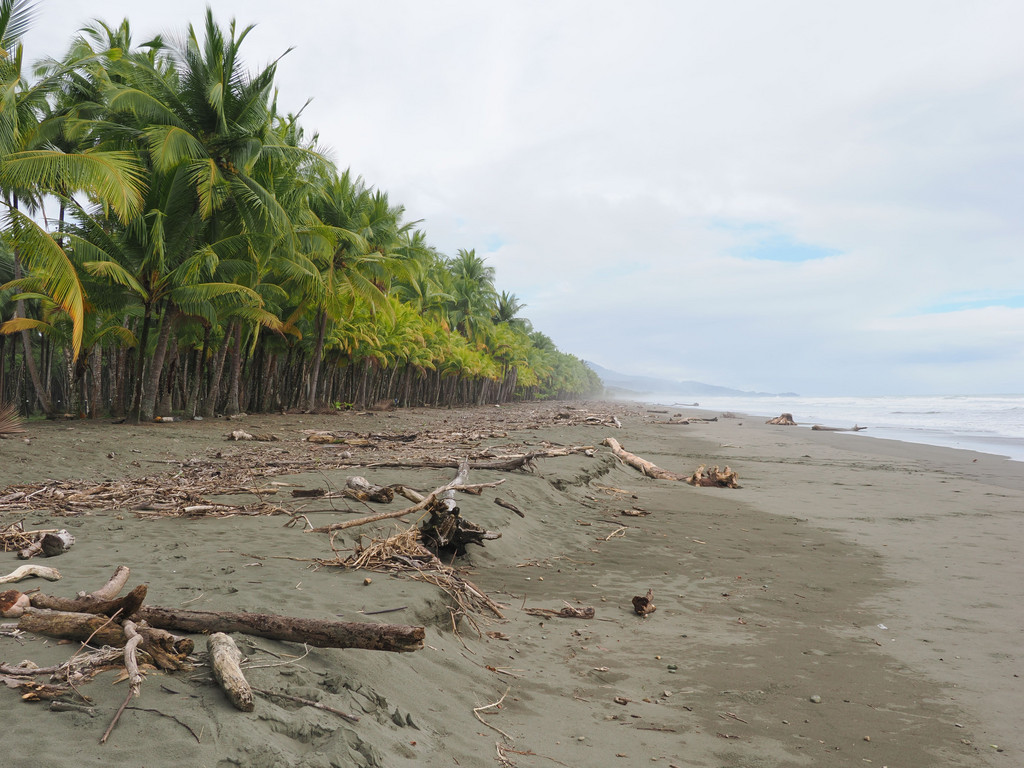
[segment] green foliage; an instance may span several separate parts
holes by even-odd
[[[380,399],[425,403],[498,402],[512,398],[572,397],[596,393],[601,385],[589,369],[532,328],[516,295],[495,287],[495,269],[469,248],[449,258],[431,246],[388,195],[347,170],[340,171],[318,151],[316,134],[307,138],[297,115],[278,114],[274,89],[276,62],[252,72],[243,67],[241,49],[251,27],[219,26],[211,11],[175,45],[158,38],[135,45],[127,19],[114,28],[99,21],[83,28],[62,60],[40,63],[33,83],[24,76],[19,38],[34,13],[33,3],[0,0],[0,191],[5,211],[0,248],[0,335],[20,333],[25,341],[20,358],[45,370],[32,384],[37,393],[63,387],[65,395],[97,400],[114,401],[132,391],[139,417],[150,417],[162,397],[172,407],[193,410],[286,407],[351,407]],[[45,196],[60,201],[60,217],[45,230],[29,212],[37,210]],[[0,401],[20,385],[0,367]]]

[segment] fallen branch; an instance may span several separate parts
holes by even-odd
[[[611,448],[614,455],[646,476],[658,479],[677,481],[686,481],[686,476],[659,468],[651,462],[641,458],[625,450],[614,438],[609,437],[604,439],[603,444]]]
[[[142,637],[137,633],[135,624],[130,621],[125,621],[123,626],[124,632],[128,639],[124,649],[124,662],[129,682],[129,689],[125,699],[117,711],[110,724],[100,740],[99,744],[105,744],[111,733],[131,699],[139,696],[143,677],[139,669],[136,653],[136,649],[142,641]]]
[[[508,509],[516,514],[521,518],[525,518],[525,514],[515,505],[497,496],[494,500],[495,504],[504,508]]]
[[[575,608],[566,601],[563,608],[557,610],[540,608],[528,608],[523,610],[528,614],[538,616],[544,616],[565,618],[592,619],[595,615],[595,609],[592,607]]]

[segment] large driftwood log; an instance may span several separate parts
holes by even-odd
[[[217,632],[207,637],[207,644],[214,676],[235,708],[247,712],[254,711],[254,698],[252,689],[240,669],[241,654],[233,639],[225,633]]]
[[[150,606],[142,606],[137,616],[153,627],[188,633],[236,632],[284,641],[307,644],[319,647],[352,648],[398,652],[408,652],[422,649],[425,635],[423,626],[343,622],[290,617],[271,614],[198,611]]]
[[[842,432],[846,431],[855,432],[861,431],[868,428],[857,425],[851,428],[830,427],[816,424],[811,427],[812,431],[825,431]]]
[[[130,575],[130,570],[127,566],[119,565],[116,568],[114,573],[105,585],[99,589],[91,593],[80,592],[78,597],[90,597],[99,600],[107,600],[115,598],[118,593],[123,589]]]
[[[663,479],[675,481],[685,481],[687,476],[659,468],[651,462],[641,458],[623,449],[621,445],[613,438],[609,437],[604,439],[603,444],[611,448],[614,455],[646,476],[658,479]]]
[[[71,599],[58,597],[37,593],[31,596],[32,607],[59,611],[99,614],[110,616],[117,614],[122,618],[129,618],[133,616],[145,600],[148,587],[144,584],[136,587],[126,595],[119,598],[105,599],[99,599],[88,595]]]
[[[124,646],[126,640],[123,627],[108,617],[94,614],[58,611],[36,608],[27,608],[18,623],[18,630],[78,641],[88,641],[94,645]]]

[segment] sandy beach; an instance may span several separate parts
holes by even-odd
[[[434,457],[511,453],[553,446],[594,446],[593,453],[538,459],[532,471],[472,470],[470,482],[506,482],[458,500],[464,517],[502,535],[455,564],[502,609],[503,619],[481,612],[452,619],[450,597],[436,586],[395,574],[344,569],[314,562],[344,557],[359,536],[388,535],[417,521],[416,515],[344,531],[333,538],[306,528],[405,506],[287,498],[274,502],[306,519],[279,514],[180,518],[125,507],[6,509],[0,526],[24,519],[25,529],[67,528],[78,541],[64,556],[33,561],[61,569],[62,581],[24,581],[15,586],[68,597],[100,587],[119,563],[133,569],[129,585],[149,584],[148,604],[215,611],[271,612],[300,617],[424,625],[425,648],[411,653],[316,648],[235,634],[252,686],[316,701],[359,717],[358,723],[282,698],[258,696],[253,713],[233,710],[205,666],[205,640],[196,636],[196,669],[173,673],[151,671],[106,744],[98,742],[126,691],[109,671],[83,687],[96,713],[56,712],[3,690],[8,740],[5,766],[302,766],[635,766],[1013,766],[1022,763],[1020,638],[1024,629],[1024,564],[1021,557],[1024,464],[986,455],[764,423],[762,419],[685,411],[718,420],[670,424],[680,409],[623,403],[519,404],[500,408],[258,416],[135,426],[78,421],[29,423],[26,434],[0,440],[0,499],[15,487],[71,479],[85,486],[122,478],[172,478],[187,465],[256,467],[271,457],[305,470],[250,478],[255,487],[278,481],[304,488],[340,488],[351,475],[428,492],[452,480],[454,469],[366,466],[388,455],[387,435],[416,435]],[[701,464],[729,466],[739,474],[740,489],[704,488],[644,477],[600,444],[607,437],[665,469],[688,474]],[[59,664],[78,648],[40,635],[0,636],[0,663]],[[319,445],[306,441],[310,429],[365,437],[365,444]],[[557,611],[566,605],[596,610],[592,620],[539,615],[530,609]],[[227,442],[234,429],[277,435],[277,442]],[[651,589],[656,612],[637,616],[630,599]],[[0,576],[22,563],[9,551],[0,555]],[[493,502],[497,496],[520,508],[524,518]],[[337,466],[340,451],[350,451],[352,467]],[[240,504],[258,500],[237,495],[215,499]]]

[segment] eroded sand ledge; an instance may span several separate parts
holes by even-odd
[[[362,611],[405,607],[381,618],[428,625],[426,650],[406,655],[312,649],[271,641],[238,637],[253,686],[313,699],[362,716],[357,724],[283,700],[259,699],[253,714],[237,713],[202,676],[150,674],[137,705],[175,716],[201,735],[199,743],[171,718],[129,709],[107,746],[97,744],[104,717],[48,712],[2,691],[9,730],[47,733],[47,739],[19,741],[13,765],[75,765],[115,759],[127,765],[368,766],[435,765],[494,766],[501,754],[509,765],[671,765],[983,766],[1016,763],[1024,745],[1016,720],[1024,572],[1018,553],[1024,497],[1024,465],[990,456],[763,424],[752,417],[678,426],[637,405],[592,403],[575,407],[617,416],[624,427],[574,425],[556,417],[563,404],[359,415],[301,415],[132,426],[72,422],[29,424],[29,445],[19,437],[0,441],[0,486],[56,479],[102,479],[175,470],[175,460],[201,457],[242,464],[257,449],[294,457],[337,448],[304,444],[301,429],[410,432],[436,425],[462,431],[466,448],[514,443],[598,444],[607,435],[663,468],[688,474],[700,463],[729,465],[739,473],[741,490],[701,489],[642,477],[607,452],[542,460],[532,474],[480,471],[474,482],[508,478],[499,494],[527,513],[522,519],[493,503],[494,494],[458,499],[467,517],[504,536],[471,553],[472,580],[508,607],[505,620],[480,625],[509,639],[480,638],[464,622],[460,639],[452,633],[444,596],[431,586],[389,576],[320,568],[294,560],[331,556],[327,537],[282,527],[283,518],[140,519],[125,510],[101,510],[73,518],[42,512],[6,513],[3,525],[24,516],[28,527],[65,527],[78,538],[72,551],[54,560],[65,577],[46,591],[69,595],[101,585],[119,562],[133,567],[133,585],[145,580],[153,603],[209,610],[277,611],[301,616],[363,620]],[[429,490],[451,479],[450,470],[366,469],[277,477],[309,487],[342,486],[347,475],[359,473],[380,484],[404,482]],[[0,661],[59,662],[69,656],[67,645],[0,638]],[[542,618],[522,609],[562,607],[562,601],[597,608],[594,620]],[[87,688],[101,712],[116,709],[124,695],[105,674]],[[239,427],[280,436],[274,444],[225,443],[224,434]],[[645,620],[634,615],[629,599],[653,588],[658,611]],[[510,688],[501,706],[478,713],[514,741],[479,722],[472,710],[497,701]],[[343,518],[340,512],[309,513],[317,526]],[[19,563],[9,552],[0,558],[10,571]]]

